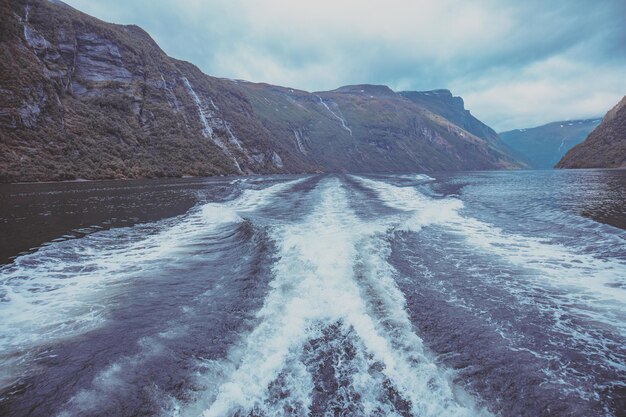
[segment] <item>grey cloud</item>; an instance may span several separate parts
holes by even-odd
[[[242,0],[185,0],[177,1],[67,0],[74,7],[108,21],[138,24],[148,31],[168,54],[194,63],[210,75],[287,85],[311,91],[329,89],[352,83],[386,84],[397,89],[417,89],[451,88],[455,94],[462,95],[471,111],[498,130],[529,126],[567,117],[594,117],[602,114],[626,92],[626,27],[623,23],[626,5],[622,0],[553,0],[504,1],[486,0],[468,2],[449,0],[440,2],[395,0],[363,2],[359,0],[320,0],[316,3]]]

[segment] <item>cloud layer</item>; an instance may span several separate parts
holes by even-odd
[[[68,4],[106,21],[138,24],[148,31],[169,55],[192,62],[211,75],[291,86],[311,91],[332,89],[341,85],[363,83],[385,84],[396,90],[421,90],[448,88],[465,99],[466,105],[478,117],[498,130],[532,126],[556,120],[601,116],[626,93],[626,3],[621,0],[575,0],[477,1],[341,0],[295,1],[273,0],[179,0],[175,2],[164,0],[66,0]]]

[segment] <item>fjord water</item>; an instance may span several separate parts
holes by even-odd
[[[417,416],[623,416],[626,404],[626,171],[527,171],[419,175],[326,175],[3,186],[3,231],[5,264],[0,270],[0,416],[280,416],[284,415]]]

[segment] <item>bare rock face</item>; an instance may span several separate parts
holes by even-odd
[[[556,166],[558,168],[626,168],[626,95],[621,101],[606,114],[602,121],[589,135],[584,141],[573,148],[562,158]]]
[[[462,99],[444,93],[436,103],[416,98],[420,93],[396,93],[387,87],[366,85],[346,86],[333,91],[314,93],[268,85],[213,78],[204,74],[192,64],[169,58],[142,28],[104,23],[57,1],[35,0],[10,0],[0,4],[0,181],[25,181],[201,175],[337,171],[415,171],[508,168],[521,166],[491,136],[492,131],[470,115],[463,107]]]
[[[87,81],[104,82],[110,81],[127,84],[131,82],[133,77],[131,73],[124,65],[119,49],[116,44],[109,40],[94,33],[84,33],[77,36],[77,47],[76,70],[75,74],[77,78]]]

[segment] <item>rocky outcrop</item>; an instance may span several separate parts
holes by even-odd
[[[518,162],[506,152],[464,108],[459,98],[433,105],[412,97],[421,93],[396,93],[387,87],[364,85],[342,87],[334,91],[313,93],[281,87],[209,77],[191,64],[168,57],[144,30],[136,26],[109,24],[86,15],[62,3],[39,0],[11,0],[0,3],[2,22],[0,31],[0,181],[22,181],[200,175],[330,171],[417,171],[506,168],[519,166]]]
[[[100,82],[118,82],[122,84],[130,84],[133,79],[133,74],[126,68],[118,47],[115,43],[95,33],[82,33],[77,35],[76,40],[77,41],[75,53],[76,59],[75,64],[76,78],[87,81]]]
[[[582,142],[596,126],[600,123],[601,119],[586,119],[582,120],[571,120],[554,122],[533,128],[523,128],[499,133],[502,142],[512,150],[518,158],[527,163],[531,168],[540,169],[550,169],[574,146]]]
[[[463,99],[452,95],[451,91],[444,89],[428,91],[420,92],[406,91],[399,93],[404,97],[419,105],[424,107],[432,112],[445,118],[452,123],[477,136],[496,144],[498,143],[498,136],[496,132],[476,118],[465,108]]]
[[[607,113],[600,124],[594,129],[584,141],[570,150],[559,162],[556,166],[558,168],[626,168],[626,95],[618,104]]]

